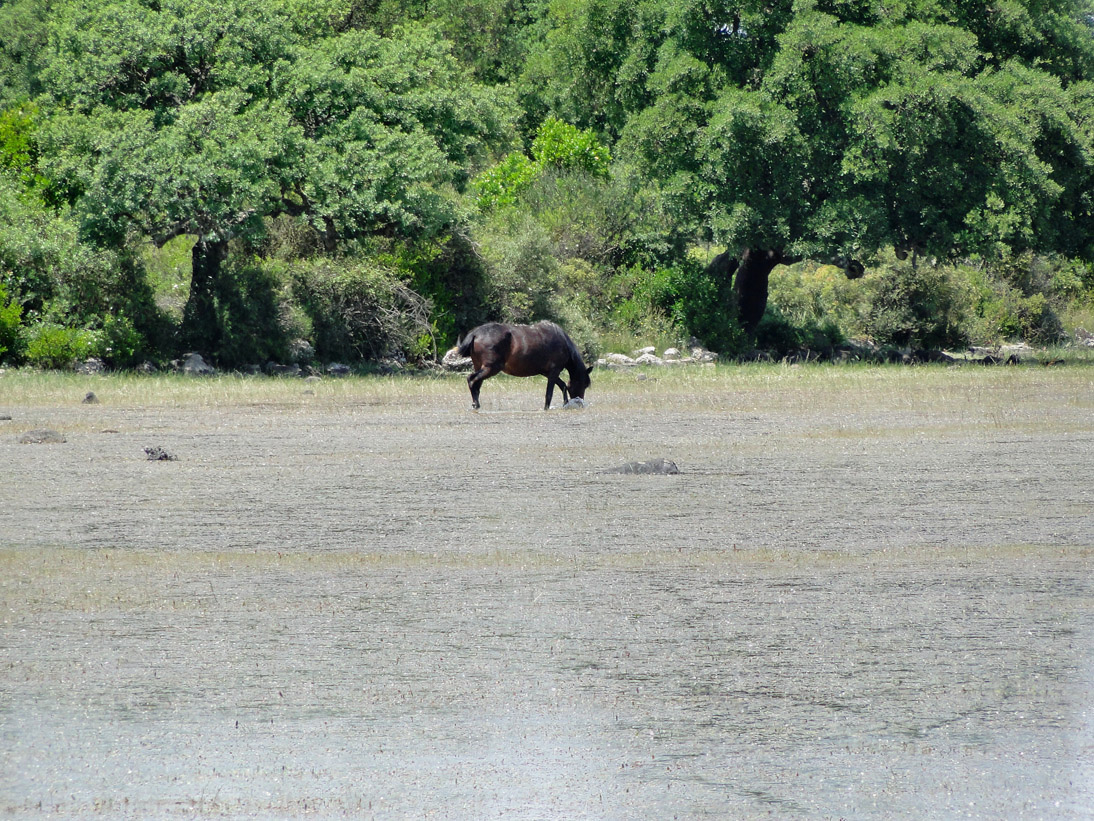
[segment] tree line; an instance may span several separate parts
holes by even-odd
[[[120,368],[196,349],[226,367],[287,358],[303,349],[322,360],[428,359],[482,319],[561,321],[587,349],[627,335],[697,336],[710,346],[733,354],[757,345],[822,345],[859,333],[883,343],[951,345],[1018,337],[1051,341],[1063,334],[1062,310],[1084,320],[1094,314],[1094,9],[1090,0],[900,0],[682,0],[18,0],[0,6],[0,361],[56,366],[93,354]]]

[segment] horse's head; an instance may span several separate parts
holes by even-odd
[[[586,368],[584,366],[575,368],[570,374],[570,381],[566,388],[571,397],[584,399],[585,392],[591,386],[591,380],[590,375],[593,367]]]

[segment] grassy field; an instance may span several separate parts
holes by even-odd
[[[1084,817],[1094,814],[1094,484],[1094,367],[748,365],[595,372],[586,410],[542,412],[543,379],[489,379],[476,414],[461,374],[306,380],[256,377],[102,376],[6,371],[0,379],[0,512],[0,814],[6,817],[473,818]],[[627,475],[605,472],[631,460],[674,459],[679,475]],[[44,427],[64,434],[63,444],[19,444],[19,434]],[[144,448],[163,447],[175,461],[148,461]]]

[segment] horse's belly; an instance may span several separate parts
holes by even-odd
[[[540,375],[546,375],[546,371],[541,367],[533,367],[529,363],[508,361],[503,369],[506,374],[519,377],[524,377]]]

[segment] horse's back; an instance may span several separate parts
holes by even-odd
[[[469,332],[459,346],[459,353],[464,356],[470,356],[477,370],[486,365],[498,365],[507,374],[515,376],[527,376],[556,374],[570,362],[573,352],[573,343],[567,335],[558,325],[547,321],[542,321],[532,325],[515,325],[493,322],[480,325]]]
[[[531,325],[511,326],[511,346],[509,356],[506,362],[505,373],[516,376],[523,376],[556,374],[570,361],[570,349],[572,345],[569,338],[561,328],[553,323],[544,321]]]

